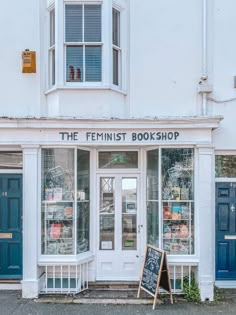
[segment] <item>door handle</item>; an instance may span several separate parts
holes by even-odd
[[[141,228],[143,228],[143,225],[138,225],[138,233],[142,232],[141,231]]]

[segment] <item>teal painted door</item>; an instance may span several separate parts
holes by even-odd
[[[9,174],[0,174],[0,279],[22,279],[22,175],[16,174],[17,175]]]
[[[217,183],[216,186],[216,280],[236,280],[236,183]]]

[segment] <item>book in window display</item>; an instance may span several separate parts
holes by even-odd
[[[179,227],[179,237],[182,238],[188,238],[189,236],[189,229],[187,225],[185,224],[180,224]]]
[[[182,207],[179,205],[173,205],[172,208],[172,213],[171,218],[174,220],[180,220],[182,218],[181,213]]]
[[[180,199],[183,200],[189,200],[189,189],[187,188],[181,188],[180,191]]]
[[[171,219],[171,214],[172,214],[171,210],[171,206],[168,206],[164,205],[163,208],[163,218],[166,219]]]
[[[73,215],[73,207],[69,206],[68,206],[64,208],[64,215],[65,219],[72,219]]]
[[[63,224],[57,223],[53,223],[52,225],[51,223],[50,234],[50,238],[55,239],[57,239],[61,237],[62,225]]]
[[[171,192],[171,200],[180,200],[180,187],[172,187]]]

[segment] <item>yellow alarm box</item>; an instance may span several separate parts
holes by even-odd
[[[36,73],[36,52],[34,51],[26,50],[22,52],[22,73]]]

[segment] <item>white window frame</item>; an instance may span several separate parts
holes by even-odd
[[[63,42],[64,46],[64,69],[63,67],[64,75],[64,85],[69,86],[95,86],[100,85],[103,81],[103,54],[102,50],[103,44],[103,40],[102,27],[103,23],[102,4],[101,2],[87,1],[65,1],[64,4],[64,21],[63,25],[64,29],[64,38]],[[84,39],[84,6],[87,5],[100,5],[101,7],[101,42],[85,42]],[[77,5],[81,5],[82,7],[82,41],[80,42],[66,42],[65,35],[66,28],[65,27],[65,8],[67,4]],[[66,68],[66,49],[68,46],[72,46],[83,47],[83,70],[82,72],[83,76],[81,81],[75,82],[67,81],[66,74],[67,69]],[[85,48],[89,46],[92,46],[101,47],[101,81],[89,82],[91,81],[85,81],[86,74],[85,57]]]
[[[113,35],[112,38],[112,79],[112,84],[118,87],[122,86],[121,85],[121,63],[122,57],[121,38],[121,11],[115,7],[113,4],[112,13],[112,34],[113,32],[113,12],[116,11],[118,15],[117,23],[116,28],[117,26],[117,35],[118,39],[117,41],[117,45],[115,44],[113,40]],[[117,84],[115,83],[114,82],[114,70],[115,72],[114,66],[114,62],[113,55],[114,51],[116,51],[118,56],[117,60],[118,66],[117,80]]]
[[[55,43],[56,41],[55,34],[56,30],[55,11],[55,7],[54,5],[50,7],[48,11],[49,17],[49,28],[48,47],[48,72],[49,70],[48,84],[50,88],[56,85],[56,66],[55,61],[56,51],[56,47]],[[53,14],[53,20],[52,17],[52,12]],[[54,53],[54,57],[53,59],[53,55]]]

